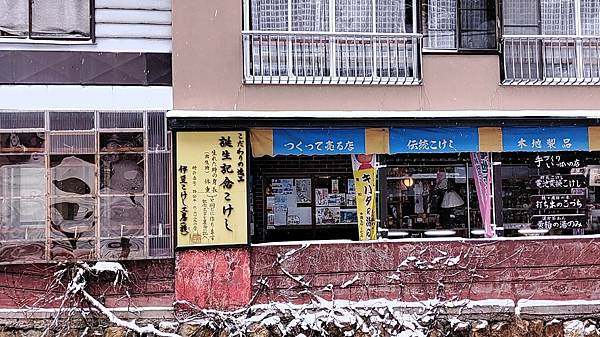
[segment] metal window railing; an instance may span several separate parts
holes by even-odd
[[[245,84],[338,84],[371,85],[415,85],[421,83],[421,49],[422,35],[409,33],[354,33],[267,31],[243,31],[244,71]]]
[[[503,40],[503,84],[514,85],[563,84],[600,85],[600,36],[541,35],[504,35]]]

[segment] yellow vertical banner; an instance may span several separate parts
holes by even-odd
[[[177,247],[191,246],[234,245],[248,244],[247,200],[246,131],[210,131],[208,132],[177,132],[176,137],[176,179],[175,184],[177,209]]]
[[[377,240],[376,208],[376,194],[375,196],[376,186],[377,172],[374,166],[375,162],[375,155],[352,155],[353,169],[353,175],[355,183],[356,199],[359,239],[360,241],[369,240]]]

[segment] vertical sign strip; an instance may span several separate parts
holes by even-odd
[[[177,132],[176,165],[177,239],[177,247],[190,246],[248,244],[246,157],[246,131],[225,131],[223,132]]]
[[[471,153],[471,160],[473,168],[473,176],[477,192],[478,202],[486,237],[490,238],[495,236],[495,232],[492,226],[492,201],[491,178],[492,180],[491,171],[491,157],[490,153],[484,152],[480,152],[478,153]]]
[[[368,155],[352,155],[353,173],[355,187],[357,211],[358,228],[360,241],[377,239],[377,231],[375,195],[377,172],[374,166],[375,162],[375,155],[370,154]]]

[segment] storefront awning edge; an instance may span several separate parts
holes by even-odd
[[[444,119],[451,118],[487,118],[491,119],[504,118],[526,118],[530,117],[543,118],[552,117],[561,118],[600,118],[600,110],[513,110],[509,111],[497,110],[468,110],[446,111],[442,110],[430,111],[343,111],[339,110],[333,111],[325,111],[321,110],[309,111],[247,111],[225,110],[172,110],[167,113],[167,117],[172,118],[284,118],[306,118],[329,119],[335,118],[344,119],[392,118],[407,119],[413,119],[436,118]]]

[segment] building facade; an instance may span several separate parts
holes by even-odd
[[[170,206],[170,148],[165,115],[172,107],[171,24],[171,1],[70,1],[11,1],[0,3],[0,139],[1,202],[0,221],[0,264],[3,271],[0,306],[4,308],[18,308],[38,302],[45,285],[38,281],[50,276],[59,262],[84,260],[99,261],[124,260],[150,280],[132,296],[143,304],[172,305],[173,248]],[[163,291],[154,290],[154,296],[141,295],[157,280],[161,281]],[[119,306],[120,294],[108,298],[108,306]]]
[[[337,291],[324,297],[361,300],[383,297],[408,301],[429,299],[439,286],[438,278],[444,280],[445,296],[463,298],[591,299],[596,278],[572,276],[587,268],[587,263],[565,251],[590,249],[596,246],[597,220],[595,184],[598,116],[597,111],[599,7],[594,1],[436,1],[246,0],[241,3],[184,1],[174,4],[174,110],[168,114],[170,127],[176,137],[174,168],[185,170],[174,175],[179,263],[186,274],[193,273],[199,260],[220,255],[224,265],[232,256],[250,265],[238,274],[223,275],[224,290],[191,285],[183,275],[177,275],[177,298],[194,298],[199,305],[244,305],[250,298],[261,301],[311,301],[304,290],[317,292],[331,284]],[[227,149],[218,139],[235,138],[231,131],[242,133],[251,153],[245,174],[249,201],[247,217],[250,247],[229,250],[218,246],[224,243],[201,233],[231,223],[231,207],[222,217],[210,217],[211,210],[221,212],[221,193],[233,193],[218,183],[238,176],[220,152]],[[463,259],[458,269],[481,268],[481,278],[440,276],[449,266],[429,272],[409,267],[416,251],[428,256],[426,261],[440,261],[449,251]],[[351,156],[360,161],[360,154],[372,155],[373,185],[365,186]],[[192,198],[183,201],[179,192],[187,187],[187,182],[215,170],[215,181],[205,180]],[[365,221],[389,241],[358,244]],[[365,211],[360,189],[374,190]],[[198,162],[183,152],[198,145]],[[241,298],[234,293],[242,284],[247,290]],[[207,135],[204,141],[193,137],[194,133]],[[400,271],[414,276],[400,280]],[[286,271],[308,282],[293,280]],[[211,206],[211,192],[218,200]],[[298,254],[280,262],[279,257]],[[533,275],[543,269],[550,274]],[[213,247],[198,250],[194,246]]]

